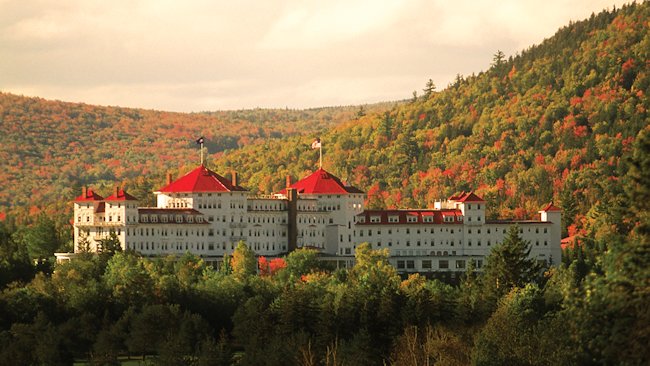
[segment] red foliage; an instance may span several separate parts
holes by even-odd
[[[581,138],[587,136],[588,132],[587,126],[575,126],[573,129],[573,133],[575,137]]]
[[[270,261],[269,266],[270,274],[272,275],[276,273],[280,270],[284,268],[286,268],[287,264],[285,260],[282,258],[274,258]]]
[[[261,255],[258,259],[258,265],[259,273],[261,276],[265,276],[270,274],[270,270],[268,261],[267,261],[266,257],[262,256]]]

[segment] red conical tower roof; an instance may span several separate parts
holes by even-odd
[[[202,165],[164,187],[159,191],[166,193],[178,193],[207,192],[220,192],[243,191],[247,190],[239,186],[234,186],[231,181],[208,169]]]
[[[321,168],[320,168],[308,176],[291,185],[290,188],[296,189],[299,194],[339,194],[364,193],[364,192],[355,187],[347,186],[337,177]],[[281,193],[286,193],[286,188],[280,192]]]

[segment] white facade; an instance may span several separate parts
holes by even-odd
[[[116,188],[113,195],[105,199],[88,189],[74,201],[75,252],[82,250],[80,244],[87,240],[91,251],[101,251],[101,241],[115,232],[123,249],[136,251],[148,256],[190,253],[202,256],[208,261],[218,261],[227,253],[232,253],[239,241],[243,241],[260,256],[282,256],[295,247],[307,247],[319,249],[325,258],[344,265],[351,265],[356,245],[367,241],[376,249],[388,248],[391,256],[390,261],[402,272],[464,271],[469,260],[474,260],[476,268],[481,268],[492,247],[503,240],[510,225],[518,224],[523,239],[531,243],[531,258],[552,263],[559,263],[561,258],[560,239],[561,211],[551,204],[541,211],[540,220],[508,221],[485,221],[485,202],[472,193],[465,193],[436,203],[433,209],[409,210],[364,210],[365,193],[347,185],[322,169],[273,196],[255,197],[236,184],[236,177],[231,182],[202,166],[193,171],[157,192],[157,208],[138,207],[137,199]],[[293,189],[297,194],[295,215],[292,212],[288,189]],[[293,240],[291,227],[296,228]]]

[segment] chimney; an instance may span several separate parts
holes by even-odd
[[[117,199],[119,191],[119,186],[115,186],[114,191],[114,195]]]
[[[172,175],[173,174],[169,173],[167,175],[167,185],[171,184],[172,182]]]
[[[292,187],[291,186],[291,177],[292,176],[288,175],[286,177],[286,188]]]
[[[231,181],[233,186],[236,187],[237,187],[238,182],[237,181],[237,172],[233,170],[231,173],[232,178]]]
[[[82,186],[82,196],[84,199],[87,198],[87,188],[86,186]]]
[[[291,252],[297,249],[297,240],[298,236],[297,223],[297,204],[298,196],[297,192],[295,188],[287,188],[287,200],[288,228],[288,252]]]

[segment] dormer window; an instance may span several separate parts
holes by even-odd
[[[370,222],[373,223],[379,223],[381,221],[381,217],[377,215],[373,215],[375,216],[370,216]]]
[[[140,221],[143,222],[148,222],[148,216],[146,215],[142,215]]]
[[[433,216],[424,216],[423,221],[427,223],[429,223],[433,222]]]
[[[392,215],[388,217],[388,222],[391,223],[395,223],[399,222],[399,217],[395,215]]]
[[[417,222],[417,216],[407,216],[407,222],[412,223],[413,223]]]
[[[358,217],[358,222],[361,223],[365,223],[365,216],[362,216]]]
[[[168,219],[167,215],[162,215],[161,218],[161,222],[166,223],[167,223]]]

